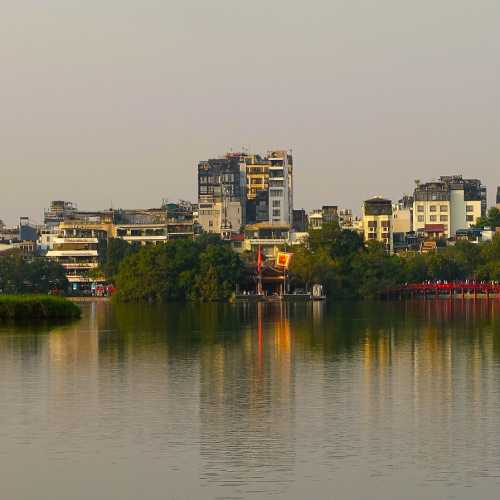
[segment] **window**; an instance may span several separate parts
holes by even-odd
[[[419,215],[417,218],[418,222],[424,222],[424,217],[423,215]]]
[[[474,206],[472,205],[466,205],[466,212],[473,212],[474,210]]]
[[[270,189],[270,196],[273,197],[282,197],[283,195],[283,191],[280,189]]]
[[[280,208],[280,202],[282,201],[278,200],[273,200],[272,204],[273,208]]]
[[[437,210],[437,206],[435,205],[431,205],[430,207],[430,211],[432,212],[436,212]]]
[[[382,228],[386,228],[390,227],[390,223],[387,219],[386,221],[381,221],[381,226]]]
[[[281,214],[280,209],[273,209],[273,217],[280,217]]]
[[[376,234],[371,233],[371,234],[368,235],[368,239],[376,239]]]
[[[472,215],[468,215],[467,214],[466,219],[469,222],[473,222],[474,220],[474,216]]]
[[[437,221],[437,216],[435,215],[431,215],[430,217],[430,221],[433,222]]]
[[[443,212],[447,212],[448,210],[448,209],[447,205],[440,205],[440,211]]]
[[[440,215],[440,222],[444,222],[448,221],[448,216],[446,215]]]
[[[377,221],[368,221],[368,227],[371,228],[376,228],[377,226]]]
[[[418,205],[417,207],[417,211],[420,212],[424,212],[424,206],[422,205]]]

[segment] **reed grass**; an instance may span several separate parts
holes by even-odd
[[[15,320],[66,319],[79,318],[81,314],[80,308],[75,304],[66,298],[46,295],[0,295],[0,320]]]

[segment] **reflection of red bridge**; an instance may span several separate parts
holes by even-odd
[[[460,296],[471,295],[476,296],[479,294],[488,295],[500,295],[500,283],[493,282],[459,281],[461,282],[428,282],[413,284],[407,284],[388,290],[387,296],[404,296],[451,295],[462,295]]]

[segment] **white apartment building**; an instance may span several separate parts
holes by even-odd
[[[268,170],[269,174],[269,221],[273,223],[292,224],[293,220],[293,164],[292,155],[285,151],[269,151],[265,159],[269,161],[269,166]]]

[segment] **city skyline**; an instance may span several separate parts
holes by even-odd
[[[500,44],[498,25],[500,3],[489,0],[404,3],[382,0],[373,6],[340,1],[293,5],[283,0],[238,5],[226,0],[210,3],[191,0],[180,2],[133,1],[81,2],[49,0],[43,4],[30,0],[11,4],[3,10],[4,27],[0,34],[0,55],[3,69],[0,130],[1,199],[0,217],[12,225],[22,215],[38,218],[50,199],[73,199],[81,208],[116,206],[146,206],[166,198],[196,199],[195,169],[199,160],[246,146],[250,152],[292,147],[295,160],[295,206],[310,209],[320,202],[348,207],[360,213],[361,201],[370,196],[380,195],[394,199],[413,188],[413,180],[460,173],[469,178],[480,178],[488,185],[490,205],[499,179],[500,72],[495,62]]]

